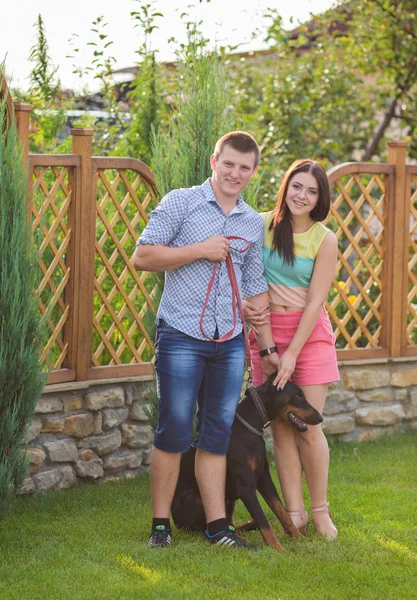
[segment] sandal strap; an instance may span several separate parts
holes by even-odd
[[[328,501],[325,505],[315,508],[312,507],[311,509],[312,513],[316,512],[320,512],[323,511],[328,510],[329,506],[329,505]]]
[[[292,517],[300,517],[305,516],[303,515],[307,512],[304,507],[301,511],[289,511],[287,510],[288,515]]]

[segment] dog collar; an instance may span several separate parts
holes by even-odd
[[[235,415],[236,418],[251,431],[257,435],[263,438],[264,437],[264,433],[263,431],[259,431],[256,429],[245,420],[236,412]]]

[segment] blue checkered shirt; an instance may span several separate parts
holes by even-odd
[[[240,195],[235,206],[227,216],[217,201],[209,179],[200,186],[174,190],[167,194],[152,212],[148,223],[138,240],[137,245],[143,244],[160,245],[171,247],[180,247],[201,242],[214,235],[235,235],[243,237],[250,242],[250,247],[244,254],[230,249],[241,297],[251,297],[268,290],[268,285],[264,277],[262,260],[264,227],[262,219],[258,213],[246,204]],[[209,282],[213,272],[213,262],[202,259],[165,272],[165,285],[156,320],[162,319],[171,326],[194,338],[206,340],[200,330],[200,319]],[[231,287],[225,262],[220,262],[204,317],[204,331],[213,338],[216,328],[220,338],[233,328],[232,299]],[[238,320],[232,338],[242,331],[242,321],[238,314]],[[231,246],[243,249],[245,245],[239,240],[231,240]]]

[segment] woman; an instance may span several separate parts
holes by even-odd
[[[268,373],[267,359],[260,357],[260,348],[256,338],[258,326],[270,320],[276,348],[263,349],[261,356],[277,351],[280,357],[280,369],[276,380],[281,389],[289,379],[301,387],[308,401],[322,414],[330,382],[339,380],[335,346],[335,337],[327,313],[323,307],[335,273],[337,259],[337,238],[322,222],[328,214],[331,200],[327,175],[321,164],[309,159],[295,161],[284,176],[273,211],[262,214],[265,224],[263,267],[269,284],[269,306],[255,306],[249,302],[245,302],[245,318],[252,328],[250,337],[255,386],[262,382],[262,369]],[[289,423],[275,422],[271,425],[274,443],[274,453],[285,505],[296,527],[305,532],[309,524],[309,516],[304,506],[302,493],[302,472],[304,471],[311,498],[312,519],[318,533],[330,539],[336,538],[338,532],[332,521],[327,502],[328,469],[329,469],[329,446],[320,426],[309,426],[308,432],[297,434]]]

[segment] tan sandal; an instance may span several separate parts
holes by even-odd
[[[297,526],[293,520],[294,525],[296,525],[299,531],[304,535],[307,533],[309,525],[310,518],[309,515],[305,509],[304,507],[303,510],[299,511],[287,511],[288,515],[293,519],[293,517],[299,517],[301,518],[301,522],[300,526]]]
[[[317,533],[327,538],[328,540],[332,540],[336,538],[338,534],[336,527],[334,526],[332,514],[329,510],[329,502],[324,505],[316,508],[311,507],[311,511],[313,514],[313,521],[316,528]],[[333,530],[332,533],[327,533],[319,530],[314,520],[314,513],[321,512],[325,512],[323,511],[327,511]]]

